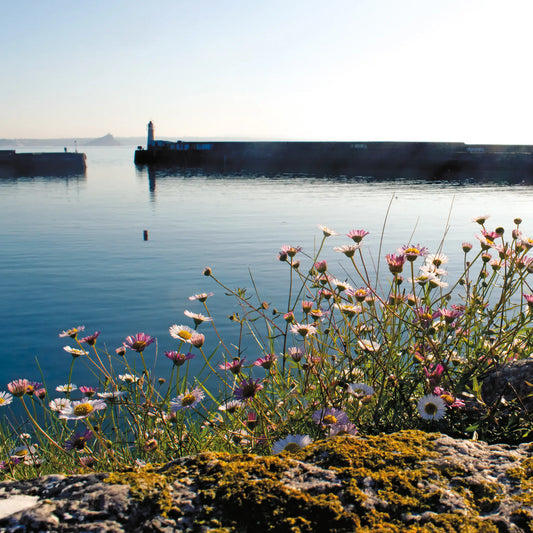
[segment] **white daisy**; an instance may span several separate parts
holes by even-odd
[[[237,410],[242,407],[243,403],[242,401],[238,400],[232,400],[218,406],[218,410],[225,412],[232,413],[233,413]]]
[[[297,334],[299,334],[304,337],[307,335],[313,335],[317,333],[317,330],[315,326],[304,324],[296,323],[292,325],[291,325],[290,329],[292,333]]]
[[[5,392],[0,392],[0,407],[2,407],[6,406],[12,402],[13,398],[13,396],[8,392],[3,391]]]
[[[180,410],[189,409],[196,407],[199,402],[205,397],[204,393],[197,387],[190,391],[189,390],[170,401],[170,406],[172,411],[175,412]]]
[[[70,407],[71,403],[70,399],[64,398],[59,398],[52,400],[49,402],[49,406],[52,411],[60,411],[64,408]]]
[[[321,229],[325,237],[334,236],[336,236],[340,234],[338,233],[324,225],[318,225],[319,229]]]
[[[209,322],[213,321],[213,318],[204,315],[199,313],[196,313],[186,310],[185,309],[184,313],[186,316],[193,319],[196,325],[198,325],[202,323],[203,322]]]
[[[77,420],[89,417],[94,411],[105,409],[107,405],[105,401],[98,399],[92,400],[84,397],[82,400],[71,402],[70,406],[62,408],[59,412],[59,418],[70,420]]]
[[[375,393],[374,389],[370,386],[364,383],[351,383],[353,384],[348,384],[347,389],[349,393],[358,396],[369,396]]]
[[[201,302],[205,302],[209,297],[213,296],[214,293],[210,292],[211,293],[204,293],[196,294],[192,296],[188,297],[190,298],[188,299],[192,301],[197,300]]]
[[[169,327],[169,332],[172,337],[185,342],[191,344],[191,339],[196,335],[196,331],[187,326],[181,325],[173,325]]]
[[[132,374],[126,373],[128,374],[123,374],[118,376],[120,380],[124,381],[124,382],[129,384],[137,382],[140,378]]]
[[[88,355],[88,352],[84,350],[76,348],[73,348],[69,346],[65,346],[63,349],[68,352],[74,357],[78,357],[84,355]]]
[[[73,391],[77,389],[78,388],[77,385],[71,383],[71,384],[60,385],[56,387],[56,391],[61,392],[68,393]]]
[[[291,452],[296,452],[312,443],[312,439],[307,435],[286,435],[288,436],[273,443],[272,450],[273,454],[278,454],[284,451]]]
[[[441,397],[434,394],[429,394],[421,398],[420,398],[417,405],[420,416],[424,419],[429,420],[439,420],[445,415],[446,409],[446,405],[444,401]]]
[[[9,451],[10,458],[15,460],[22,461],[28,465],[32,465],[37,464],[41,461],[37,459],[36,454],[36,446],[32,445],[23,445]]]
[[[372,340],[364,339],[358,339],[358,344],[361,349],[368,352],[377,352],[380,348],[381,345],[377,342]]]
[[[445,254],[441,253],[434,253],[436,254],[431,254],[427,255],[425,261],[427,265],[432,265],[438,268],[439,267],[443,264],[449,263],[448,262],[448,258]]]
[[[111,391],[109,392],[97,393],[97,396],[102,399],[106,399],[111,400],[115,399],[120,398],[127,395],[129,393],[126,391]]]

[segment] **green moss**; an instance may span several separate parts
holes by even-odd
[[[176,517],[182,513],[171,505],[171,483],[186,478],[193,481],[198,512],[194,517],[195,525],[208,531],[239,531],[292,532],[297,533],[321,531],[336,532],[456,532],[498,532],[498,527],[478,515],[496,509],[502,497],[501,487],[495,483],[462,483],[459,471],[433,468],[428,460],[437,456],[433,444],[438,435],[414,431],[403,431],[395,434],[356,438],[347,436],[317,442],[294,454],[283,453],[278,456],[258,457],[250,455],[232,455],[224,453],[205,453],[183,460],[170,468],[157,470],[149,468],[140,471],[112,474],[108,482],[128,484],[136,498],[157,508],[158,512]],[[339,485],[323,493],[318,490],[300,491],[285,484],[287,471],[300,465],[299,460],[335,472]],[[440,502],[449,490],[466,501],[462,513],[446,513]],[[528,482],[533,469],[526,461],[517,474],[522,484]],[[405,518],[410,513],[414,518],[407,524]],[[530,518],[516,515],[522,521]],[[456,487],[448,482],[453,478]]]
[[[110,476],[104,480],[109,483],[128,485],[133,498],[141,502],[145,507],[153,509],[164,516],[172,507],[172,502],[169,489],[169,477],[155,472],[148,468],[140,470],[125,472],[115,472],[108,475]]]

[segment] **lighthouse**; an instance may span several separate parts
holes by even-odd
[[[151,120],[148,124],[148,130],[147,145],[147,149],[149,148],[155,144],[154,139],[154,126],[152,121]]]

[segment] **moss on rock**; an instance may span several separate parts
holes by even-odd
[[[505,501],[513,519],[502,529],[531,531],[531,487],[532,459],[526,458],[510,472],[510,483],[518,493],[511,495],[508,488],[495,479],[486,480],[466,466],[443,459],[442,446],[450,446],[450,438],[416,431],[404,431],[395,434],[364,437],[343,436],[317,442],[295,453],[284,452],[278,456],[259,457],[247,454],[205,453],[175,461],[162,468],[148,467],[137,471],[111,475],[107,481],[111,483],[127,483],[136,499],[156,508],[160,514],[176,520],[186,530],[256,532],[311,532],[318,531],[341,532],[455,532],[496,532],[501,530],[500,505]],[[188,486],[188,497],[176,496],[183,487]]]

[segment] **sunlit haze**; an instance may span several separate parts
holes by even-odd
[[[0,86],[2,109],[0,138],[98,137],[110,133],[116,136],[144,136],[148,120],[155,122],[156,138],[178,139],[191,137],[239,139],[441,141],[533,144],[532,73],[531,65],[533,4],[530,0],[319,0],[208,0],[201,2],[174,0],[143,1],[127,0],[76,2],[20,0],[2,3],[2,46],[3,80]]]

